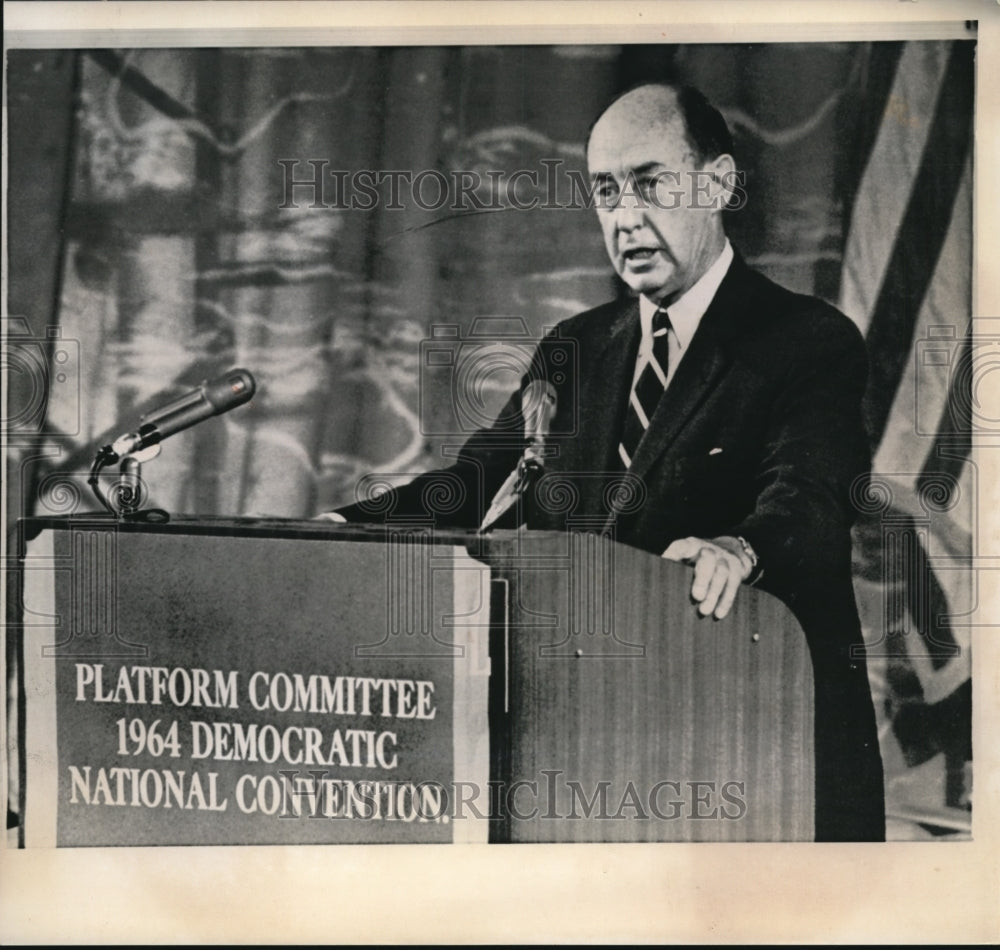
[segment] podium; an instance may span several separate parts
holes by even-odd
[[[19,756],[13,775],[23,846],[233,844],[812,840],[814,803],[813,676],[804,634],[786,607],[765,592],[742,588],[726,620],[700,619],[689,597],[692,570],[595,534],[501,531],[480,536],[407,521],[378,527],[263,519],[178,519],[166,524],[118,522],[95,515],[22,521],[22,601],[11,620],[18,625]]]

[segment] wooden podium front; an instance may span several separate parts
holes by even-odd
[[[724,841],[813,840],[813,679],[804,633],[784,605],[769,595],[744,587],[725,621],[700,618],[689,596],[693,570],[590,534],[531,535],[497,538],[489,548],[494,577],[508,585],[507,635],[502,646],[494,640],[493,654],[505,652],[504,727],[494,738],[496,774],[512,791],[522,782],[538,784],[538,810],[521,806],[515,790],[509,796],[515,812],[493,828],[496,841]]]
[[[253,519],[174,520],[168,524],[119,523],[96,516],[23,522],[23,605],[10,620],[19,625],[19,758],[10,777],[24,846],[525,841],[682,841],[811,840],[813,824],[812,674],[804,635],[786,608],[767,594],[744,588],[726,621],[700,620],[689,599],[691,570],[592,534],[498,532],[484,536],[436,531],[417,522],[374,527]]]

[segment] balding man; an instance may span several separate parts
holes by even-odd
[[[558,400],[546,470],[576,480],[578,500],[573,516],[608,517],[618,540],[695,566],[691,597],[702,616],[726,616],[741,582],[755,583],[786,602],[804,627],[813,658],[816,690],[816,836],[818,840],[878,840],[884,837],[883,778],[851,570],[852,486],[867,473],[870,459],[860,408],[868,370],[863,340],[849,319],[816,298],[790,293],[749,268],[725,237],[723,214],[737,181],[730,134],[721,115],[691,87],[647,83],[620,96],[600,116],[591,130],[587,158],[600,223],[612,266],[634,295],[570,318],[556,332],[576,343],[576,371],[553,373],[541,346],[533,371],[552,380]],[[522,453],[506,424],[473,435],[450,472],[466,486],[464,501],[438,517],[440,525],[476,527]],[[642,504],[608,509],[607,479],[624,473],[643,482]],[[400,488],[382,511],[427,513],[425,489],[433,473]],[[564,528],[566,513],[535,506],[528,527]],[[351,521],[374,520],[365,505],[341,511]],[[521,412],[520,390],[500,415],[507,421]]]

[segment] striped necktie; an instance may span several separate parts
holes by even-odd
[[[658,402],[666,387],[669,362],[669,337],[670,321],[666,309],[658,309],[654,315],[652,323],[652,351],[631,391],[622,437],[618,450],[620,459],[626,470],[630,467],[639,444],[648,427]]]

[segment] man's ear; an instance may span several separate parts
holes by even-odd
[[[712,204],[720,210],[730,207],[738,207],[742,205],[745,195],[742,187],[743,177],[736,167],[735,161],[731,154],[725,153],[705,163],[704,170],[711,174],[711,181],[708,193],[712,200]]]

